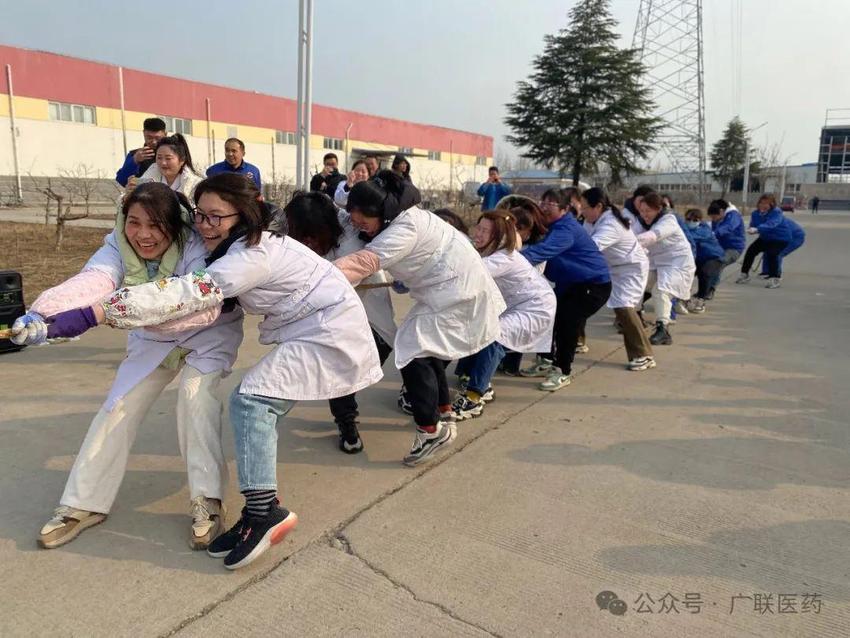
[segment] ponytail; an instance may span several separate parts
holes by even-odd
[[[604,212],[606,210],[610,210],[614,216],[625,229],[630,229],[630,221],[624,217],[620,209],[612,204],[608,196],[602,188],[594,187],[582,192],[581,197],[593,208],[601,204]]]
[[[156,146],[156,150],[163,146],[170,146],[181,161],[193,172],[195,172],[188,144],[184,136],[178,132],[174,134],[160,139]]]

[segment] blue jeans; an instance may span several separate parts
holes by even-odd
[[[249,490],[277,490],[277,424],[295,405],[294,401],[249,394],[240,394],[238,385],[230,396],[230,416],[234,434],[238,478],[240,493]]]
[[[725,249],[723,258],[722,259],[722,266],[721,271],[711,278],[708,284],[709,290],[715,289],[719,285],[723,269],[728,266],[736,262],[740,258],[742,251],[734,249]]]
[[[483,394],[489,388],[492,377],[505,354],[504,347],[496,341],[474,354],[460,359],[457,364],[456,373],[469,375],[470,379],[467,385],[468,390]]]

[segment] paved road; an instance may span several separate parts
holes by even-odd
[[[658,351],[659,368],[640,375],[623,370],[624,353],[605,313],[591,323],[591,353],[579,357],[579,375],[572,386],[550,396],[535,391],[529,379],[497,378],[497,398],[484,417],[463,424],[455,449],[440,462],[412,471],[399,463],[411,440],[411,426],[394,408],[397,372],[361,395],[366,453],[352,457],[339,454],[326,406],[316,403],[298,405],[281,431],[279,476],[285,503],[301,515],[302,525],[284,543],[248,569],[229,574],[216,561],[187,549],[186,482],[175,439],[173,389],[166,392],[142,427],[124,485],[109,520],[60,550],[39,551],[34,536],[55,504],[83,434],[103,398],[122,353],[122,334],[102,328],[75,343],[38,348],[0,357],[0,512],[0,563],[6,568],[0,587],[0,635],[150,636],[269,635],[738,636],[847,636],[850,625],[850,493],[850,442],[847,435],[850,285],[846,247],[850,241],[850,215],[802,216],[809,242],[788,261],[782,289],[726,284],[705,316],[681,318],[674,328],[675,346]],[[239,361],[239,373],[262,352],[251,328]],[[606,589],[619,596],[619,616],[597,608],[595,596]],[[233,491],[226,501],[234,513],[240,504]]]

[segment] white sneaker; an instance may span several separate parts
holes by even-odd
[[[199,496],[191,500],[191,514],[193,521],[190,534],[189,545],[194,550],[206,549],[213,540],[224,531],[226,508],[218,499],[210,499],[203,496]]]
[[[571,383],[571,376],[562,374],[560,368],[553,366],[552,371],[545,381],[541,382],[538,387],[540,390],[552,392],[568,385]]]
[[[751,277],[747,274],[743,274],[743,273],[736,279],[735,283],[738,284],[745,284],[749,282],[750,278]]]
[[[775,289],[780,287],[780,279],[778,278],[769,278],[767,283],[765,287],[768,289]]]
[[[686,304],[679,300],[674,305],[675,312],[678,314],[685,315],[689,314],[689,310],[686,305]]]
[[[65,544],[73,540],[84,530],[102,522],[107,518],[106,514],[81,510],[67,506],[60,506],[54,512],[54,516],[39,530],[38,545],[45,549],[52,549]]]
[[[576,346],[575,353],[582,354],[587,353],[589,352],[589,348],[590,347],[585,344],[580,344]]]
[[[533,365],[520,370],[520,375],[524,377],[545,377],[549,375],[553,366],[552,361],[543,357],[537,356]]]
[[[404,457],[403,462],[405,465],[414,466],[430,458],[441,448],[452,443],[456,437],[457,430],[454,422],[447,422],[437,422],[435,433],[428,433],[417,428],[413,444],[409,453]]]
[[[639,357],[631,360],[628,364],[628,369],[631,371],[643,371],[648,369],[655,368],[657,364],[653,356],[647,356],[645,357]]]

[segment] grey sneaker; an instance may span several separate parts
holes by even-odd
[[[780,279],[778,278],[769,278],[767,283],[765,287],[768,289],[775,289],[780,287]]]
[[[571,376],[563,374],[560,368],[553,366],[550,374],[545,381],[541,382],[538,387],[540,390],[552,392],[568,385],[571,383]]]
[[[575,349],[575,353],[582,354],[587,353],[589,352],[589,348],[590,347],[585,344],[578,344]]]
[[[735,283],[738,284],[745,284],[749,282],[751,277],[747,274],[742,273],[736,280]]]
[[[549,375],[553,366],[552,361],[543,357],[537,356],[533,365],[520,370],[520,375],[524,377],[545,377]]]
[[[106,514],[99,513],[76,509],[68,506],[60,506],[55,510],[52,518],[41,528],[37,542],[40,547],[47,549],[55,548],[70,542],[86,529],[102,522],[107,518]]]
[[[628,369],[631,371],[642,371],[655,368],[657,364],[653,356],[647,356],[645,357],[639,357],[631,360],[628,364]]]
[[[203,496],[199,496],[191,500],[191,514],[193,521],[190,533],[189,544],[193,550],[201,550],[206,549],[212,541],[224,531],[226,509],[219,499],[211,499]]]
[[[686,315],[689,314],[689,310],[686,304],[681,301],[682,300],[677,300],[674,307],[676,314]]]

